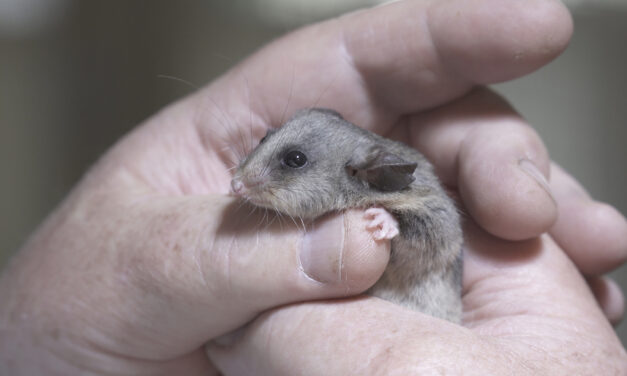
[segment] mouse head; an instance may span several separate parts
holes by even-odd
[[[335,111],[322,109],[310,109],[299,112],[279,129],[269,131],[259,144],[240,164],[231,183],[232,194],[243,197],[257,206],[270,208],[289,215],[306,218],[313,218],[330,211],[355,206],[364,195],[371,194],[373,190],[385,192],[406,189],[414,179],[413,174],[416,164],[407,162],[397,155],[386,151],[382,139],[346,121]]]

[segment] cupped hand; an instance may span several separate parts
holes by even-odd
[[[0,331],[0,354],[10,374],[54,373],[103,372],[118,374],[205,374],[214,368],[202,349],[204,343],[241,327],[265,310],[293,302],[355,295],[370,287],[386,267],[388,246],[369,240],[359,212],[324,219],[304,232],[288,219],[267,220],[266,213],[252,212],[226,196],[233,166],[265,132],[301,107],[333,107],[353,122],[381,134],[408,141],[433,161],[442,180],[458,193],[469,214],[482,228],[495,236],[511,240],[528,239],[552,228],[554,237],[582,271],[599,274],[618,265],[625,259],[625,220],[610,207],[598,205],[582,194],[571,194],[577,183],[567,179],[558,191],[549,186],[550,159],[535,132],[492,92],[474,87],[524,75],[549,62],[567,45],[572,25],[566,9],[554,0],[521,4],[477,1],[405,1],[355,13],[299,30],[267,46],[204,89],[159,113],[119,142],[93,168],[22,249],[0,279]],[[617,241],[607,246],[584,230],[573,231],[572,223],[582,219],[595,212],[598,228]],[[562,207],[579,214],[554,221]],[[619,293],[602,302],[603,307],[616,307]],[[597,244],[595,257],[588,254]]]
[[[455,325],[390,303],[374,297],[366,297],[298,304],[270,311],[259,317],[232,341],[208,346],[208,354],[225,375],[448,375],[624,375],[627,371],[627,354],[577,269],[560,248],[548,235],[521,242],[509,242],[490,235],[469,222],[466,229],[463,326]]]

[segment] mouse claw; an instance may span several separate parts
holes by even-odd
[[[398,222],[396,220],[389,212],[382,208],[374,207],[366,210],[364,216],[365,218],[371,220],[365,227],[370,231],[371,231],[375,240],[388,240],[393,238],[399,234]]]

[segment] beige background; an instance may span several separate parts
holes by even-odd
[[[281,1],[148,1],[0,0],[0,208],[0,265],[18,248],[48,212],[59,202],[90,164],[121,135],[166,104],[190,92],[188,85],[158,77],[168,75],[179,77],[201,86],[261,45],[298,24],[319,18],[338,12],[331,2],[313,12],[311,4],[304,1],[292,2],[288,15],[279,17],[274,10],[287,5]],[[541,133],[554,158],[582,181],[594,197],[612,204],[627,213],[627,147],[627,7],[613,6],[621,2],[594,2],[595,7],[578,0],[574,10],[576,33],[568,50],[555,62],[531,76],[497,87]],[[627,285],[626,266],[612,274],[625,289]],[[627,324],[618,328],[624,343],[627,339]],[[360,1],[354,0],[344,6],[354,6]]]

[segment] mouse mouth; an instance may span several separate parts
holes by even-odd
[[[249,195],[245,197],[246,201],[251,203],[257,206],[267,208],[273,208],[273,207],[266,199],[265,201],[262,197],[252,194],[254,195]]]
[[[266,191],[262,191],[250,190],[245,194],[240,196],[244,201],[253,205],[257,207],[271,209],[276,210],[274,203],[273,205],[272,195]]]
[[[253,180],[237,177],[232,179],[231,184],[230,195],[241,198],[257,206],[271,207],[269,198],[265,197],[267,194],[265,186],[261,180]]]

